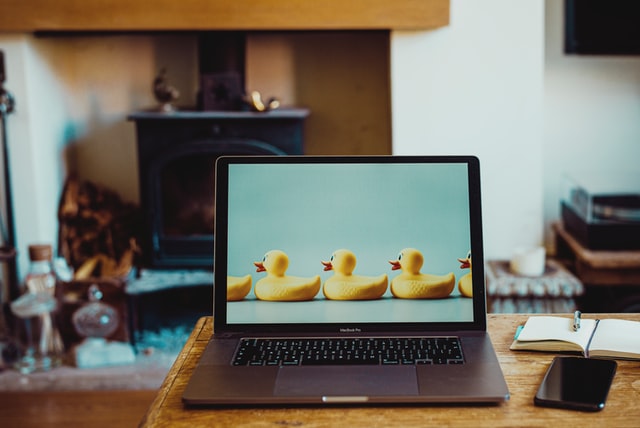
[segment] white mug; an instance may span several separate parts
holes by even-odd
[[[522,247],[515,250],[509,266],[513,272],[519,275],[533,277],[542,275],[545,270],[545,265],[546,251],[544,247],[540,246],[534,247]]]

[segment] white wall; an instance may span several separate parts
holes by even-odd
[[[567,55],[563,53],[563,1],[546,0],[546,38],[544,158],[544,216],[547,233],[547,241],[551,241],[549,224],[560,217],[560,202],[562,195],[562,178],[566,175],[587,179],[599,175],[604,175],[622,189],[634,185],[636,192],[640,190],[640,56],[589,56]],[[630,174],[635,176],[635,183],[623,182]]]
[[[18,261],[24,273],[28,260],[26,248],[29,243],[55,243],[57,224],[55,216],[42,214],[57,211],[60,184],[63,179],[65,166],[61,156],[61,147],[65,142],[63,97],[50,69],[30,47],[29,38],[24,36],[5,36],[0,41],[0,49],[4,50],[7,79],[4,87],[13,94],[16,101],[15,112],[8,116],[7,121],[8,156],[11,175],[16,241],[15,246],[18,251]],[[58,103],[49,103],[44,100],[56,99]],[[30,126],[35,122],[39,126]]]
[[[507,258],[516,246],[540,244],[542,239],[542,119],[544,67],[544,3],[540,0],[451,0],[451,25],[432,32],[395,32],[392,37],[391,50],[393,145],[395,154],[476,154],[481,160],[485,249],[487,258]]]
[[[69,173],[75,172],[82,178],[116,189],[125,200],[138,201],[138,183],[134,124],[125,119],[130,112],[155,105],[151,88],[152,79],[164,65],[178,63],[181,67],[168,70],[171,82],[182,89],[180,101],[188,105],[195,104],[197,85],[197,63],[193,36],[179,36],[51,37],[41,38],[30,35],[0,34],[0,49],[4,50],[7,73],[6,87],[16,98],[16,111],[8,117],[9,162],[11,168],[19,274],[24,275],[28,262],[27,246],[32,243],[45,242],[56,246],[58,226],[56,214],[64,181]]]

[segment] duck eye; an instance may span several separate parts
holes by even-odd
[[[402,254],[401,252],[398,256],[398,260],[401,260],[402,258]]]
[[[330,261],[333,261],[334,259],[334,255],[332,255],[330,259]]]

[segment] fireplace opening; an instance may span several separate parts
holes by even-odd
[[[176,112],[169,114],[154,112],[139,112],[129,117],[136,122],[138,138],[138,153],[141,205],[144,220],[141,242],[144,268],[213,268],[215,166],[216,158],[225,155],[287,155],[303,153],[303,123],[308,114],[307,109],[284,109],[265,113],[222,111],[204,111]]]
[[[215,157],[210,155],[202,156],[187,156],[177,159],[165,167],[159,174],[159,184],[163,197],[161,201],[161,228],[160,233],[169,238],[180,236],[207,236],[213,234],[215,206],[213,202],[214,195],[213,186],[215,179]]]

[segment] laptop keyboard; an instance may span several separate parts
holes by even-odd
[[[249,338],[241,340],[232,363],[236,366],[258,366],[269,365],[273,366],[300,365],[368,365],[433,364],[460,364],[464,363],[459,337],[408,337],[406,338],[284,338],[273,339],[265,338]]]

